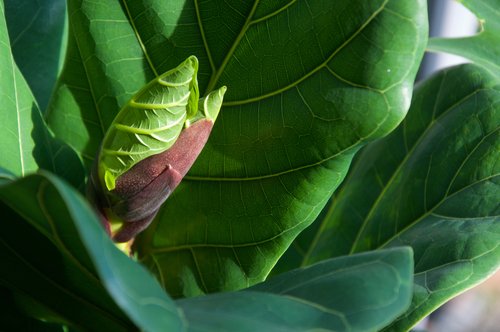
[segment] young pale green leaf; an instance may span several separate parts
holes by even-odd
[[[183,310],[191,331],[375,331],[384,327],[406,309],[411,302],[413,266],[412,251],[408,248],[395,248],[328,260],[306,268],[294,270],[259,284],[244,291],[210,295],[196,298],[181,300],[177,302]]]
[[[126,331],[130,329],[131,323],[118,308],[102,286],[96,275],[93,264],[79,238],[74,219],[90,225],[96,217],[82,214],[75,214],[68,205],[58,186],[70,187],[46,172],[41,175],[33,175],[0,185],[0,211],[1,215],[0,242],[0,253],[2,264],[0,275],[0,283],[11,289],[15,294],[20,293],[22,298],[16,295],[17,302],[31,315],[44,320],[64,322],[80,330],[91,330]],[[73,189],[67,189],[74,197],[78,196]]]
[[[207,119],[214,123],[216,120],[222,106],[223,100],[227,87],[223,86],[223,87],[211,92],[205,97],[200,100],[198,106],[198,111],[194,117],[186,120],[186,127],[193,123],[201,119]]]
[[[498,202],[500,191],[500,130],[500,87],[498,77],[477,65],[464,65],[443,71],[419,85],[407,118],[390,136],[370,145],[361,152],[343,186],[333,198],[313,232],[302,235],[284,258],[280,270],[289,268],[289,257],[301,257],[300,265],[306,265],[327,258],[363,251],[394,246],[411,245],[415,253],[415,292],[411,308],[390,329],[396,331],[407,330],[434,309],[452,297],[484,280],[500,266],[500,212]]]
[[[455,38],[431,38],[429,41],[428,50],[434,52],[444,52],[456,54],[467,58],[499,75],[500,75],[500,8],[498,0],[459,0],[477,16],[480,24],[480,29],[479,33],[471,37]]]
[[[67,28],[66,21],[66,1],[62,0],[5,0],[6,19],[14,58],[22,73],[26,79],[42,112],[46,109],[63,60],[66,47],[66,32]]]
[[[98,168],[100,182],[112,191],[115,187],[116,179],[143,159],[167,150],[174,144],[182,129],[187,118],[193,117],[198,111],[198,102],[199,96],[197,82],[198,61],[193,55],[176,67],[153,80],[134,95],[118,114],[105,135],[99,155]]]

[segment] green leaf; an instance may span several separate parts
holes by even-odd
[[[5,0],[6,17],[13,54],[16,62],[34,94],[42,112],[46,108],[60,68],[64,57],[66,45],[66,2],[62,0]]]
[[[6,183],[10,181],[15,180],[16,177],[13,174],[7,170],[0,167],[0,185],[4,183]]]
[[[419,85],[407,118],[396,130],[386,138],[371,144],[361,152],[343,186],[333,198],[322,218],[316,221],[315,231],[302,236],[287,254],[296,257],[301,256],[300,265],[304,266],[324,259],[374,249],[405,245],[412,246],[415,254],[415,286],[412,307],[389,329],[397,331],[407,330],[427,314],[452,297],[484,280],[500,266],[500,211],[498,203],[499,191],[500,111],[500,87],[498,78],[477,65],[464,65],[443,71]],[[287,264],[286,254],[278,270],[294,268]]]
[[[300,268],[280,275],[248,289],[269,292],[302,299],[304,302],[308,301],[327,308],[331,311],[340,314],[343,327],[347,329],[366,331],[371,330],[377,330],[386,325],[406,310],[410,304],[412,296],[413,266],[413,253],[410,247],[381,250],[349,256],[345,256],[323,261],[306,268]],[[341,330],[342,326],[327,326],[331,330]]]
[[[56,178],[48,177],[70,213],[70,217],[78,231],[82,241],[86,248],[97,270],[102,282],[119,307],[144,331],[181,331],[183,324],[182,317],[175,304],[168,296],[148,271],[118,250],[99,224],[98,218],[81,196],[72,189]]]
[[[67,52],[64,67],[58,82],[46,116],[50,127],[58,137],[76,150],[81,156],[89,170],[98,151],[107,129],[119,111],[130,99],[138,91],[157,76],[149,69],[143,51],[131,25],[127,18],[119,1],[109,1],[96,3],[91,1],[71,0],[68,4],[69,27]],[[193,53],[175,59],[167,52],[161,55],[173,60],[158,73],[162,73],[175,67]]]
[[[91,261],[78,236],[74,220],[91,225],[92,220],[86,214],[77,215],[66,205],[65,198],[57,186],[70,187],[46,173],[42,175],[32,175],[0,186],[0,211],[2,216],[0,232],[0,256],[2,263],[2,269],[0,273],[0,283],[23,296],[23,303],[31,308],[30,313],[40,318],[61,321],[80,329],[92,330],[127,331],[131,324],[116,306],[104,289],[96,275]],[[73,189],[68,189],[76,197]]]
[[[106,184],[108,190],[114,190],[116,179],[142,160],[150,156],[166,151],[174,144],[182,129],[187,117],[193,117],[198,111],[198,102],[199,96],[197,84],[197,76],[198,62],[196,57],[190,57],[177,67],[154,79],[133,96],[118,114],[105,135],[99,155],[99,175],[102,185]]]
[[[480,29],[479,33],[471,37],[455,38],[431,38],[429,41],[428,50],[434,52],[443,52],[452,53],[469,59],[499,75],[500,71],[500,9],[498,0],[459,0],[476,15],[479,20],[480,25]]]
[[[195,8],[185,6],[180,16],[178,35],[184,31],[182,24],[195,23],[200,25],[205,49],[198,52],[209,54],[210,66],[205,67],[200,54],[200,88],[203,72],[211,73],[206,90],[222,84],[228,88],[220,115],[208,143],[193,167],[136,246],[142,260],[157,274],[167,290],[175,297],[199,295],[208,292],[239,289],[263,280],[295,237],[313,221],[344,176],[355,151],[366,142],[389,133],[402,119],[410,102],[412,82],[427,38],[425,1],[401,2],[397,1],[297,1],[274,8],[234,1],[233,6],[218,6],[219,2],[195,3]],[[148,21],[159,20],[163,17],[150,10],[143,15],[129,7],[137,29],[144,40],[149,40],[148,30],[139,30]],[[214,16],[224,17],[230,26],[215,24]],[[233,38],[229,30],[240,32]]]
[[[389,133],[402,120],[409,105],[414,77],[427,40],[427,22],[425,1],[400,2],[395,0],[357,1],[295,1],[285,4],[262,2],[232,1],[190,2],[141,1],[105,2],[74,0],[69,2],[70,43],[66,65],[50,108],[49,121],[56,134],[77,150],[90,166],[104,133],[121,107],[150,80],[192,55],[199,59],[198,77],[201,95],[206,95],[216,87],[227,86],[225,101],[209,142],[190,172],[160,213],[155,224],[137,246],[142,260],[157,273],[170,293],[176,296],[186,296],[221,290],[234,290],[263,280],[278,258],[298,233],[313,221],[344,176],[353,154],[366,142]]]
[[[195,298],[181,300],[177,302],[183,310],[191,331],[308,331],[312,330],[333,331],[375,331],[385,326],[406,309],[411,301],[413,264],[411,249],[406,248],[396,248],[329,260],[304,269],[294,270],[240,292],[216,294]]]
[[[19,176],[34,171],[38,168],[36,161],[32,153],[35,144],[33,139],[30,135],[34,125],[34,116],[39,122],[41,119],[36,104],[27,85],[19,71],[14,61],[10,48],[7,29],[4,16],[4,8],[3,3],[0,3],[0,87],[0,97],[2,108],[2,112],[0,112],[0,123],[3,129],[0,133],[0,149],[2,152],[2,157],[0,160],[0,167],[4,168]]]
[[[58,140],[54,139],[52,135],[48,130],[29,87],[15,64],[9,45],[2,4],[0,4],[0,86],[0,97],[2,108],[0,115],[1,130],[0,135],[0,148],[2,155],[0,162],[0,167],[5,169],[17,176],[22,176],[42,168],[49,170],[60,175],[77,187],[82,185],[84,172],[80,161],[73,150]]]
[[[200,99],[198,107],[199,108],[196,116],[191,119],[187,119],[186,126],[188,126],[193,123],[202,118],[211,120],[214,124],[220,111],[225,93],[227,91],[227,87],[223,86],[223,87],[211,92],[204,98]]]
[[[66,210],[66,214],[53,214],[65,219],[67,228],[76,228],[105,286],[118,304],[140,328],[149,331],[179,331],[186,327],[190,331],[232,330],[251,331],[258,327],[263,327],[265,331],[297,330],[320,328],[335,330],[363,331],[381,328],[402,312],[410,302],[413,270],[412,251],[408,248],[396,248],[329,260],[304,269],[293,271],[241,292],[212,295],[200,298],[184,300],[174,303],[161,288],[155,279],[139,265],[121,253],[108,238],[99,225],[97,219],[86,203],[75,191],[53,176],[43,174],[28,177],[10,185],[22,191],[19,195],[29,196],[25,190],[45,186],[51,205],[45,207],[48,214],[56,213],[51,207],[57,206]],[[65,233],[68,239],[77,235]],[[59,226],[59,219],[52,221]],[[375,276],[367,280],[366,275]],[[39,193],[38,197],[46,196]]]

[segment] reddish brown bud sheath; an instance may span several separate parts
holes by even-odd
[[[151,156],[139,162],[117,179],[115,189],[109,192],[105,200],[100,194],[95,200],[106,220],[112,219],[106,211],[110,211],[124,222],[122,227],[113,235],[114,242],[126,242],[133,238],[150,224],[161,206],[177,186],[189,170],[206,143],[214,123],[210,120],[200,119],[183,130],[172,147],[163,153]],[[97,182],[91,181],[96,189]]]

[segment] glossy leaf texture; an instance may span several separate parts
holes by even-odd
[[[1,212],[6,216],[1,233],[2,256],[5,268],[0,274],[2,285],[8,286],[15,293],[5,292],[6,298],[16,298],[15,302],[31,315],[47,318],[84,330],[134,330],[134,326],[125,320],[103,290],[104,285],[117,304],[142,331],[253,331],[258,327],[267,331],[302,331],[306,329],[319,329],[341,331],[363,331],[381,328],[400,314],[410,304],[413,269],[412,251],[408,248],[395,248],[328,260],[304,269],[299,269],[267,281],[245,291],[212,295],[173,302],[156,281],[143,267],[120,252],[104,232],[91,208],[75,190],[48,172],[21,179],[0,187]],[[103,285],[96,283],[94,266]],[[11,234],[21,234],[25,236],[22,241]],[[32,251],[34,245],[37,249],[35,256]],[[366,275],[375,276],[367,280]]]
[[[473,12],[477,16],[480,26],[480,31],[475,35],[470,37],[456,38],[431,38],[429,41],[428,50],[434,52],[446,52],[455,54],[467,58],[480,65],[492,71],[496,75],[500,75],[500,63],[498,59],[500,59],[500,3],[496,0],[458,0],[465,6]]]
[[[411,299],[413,268],[412,251],[408,248],[396,248],[324,261],[308,268],[295,270],[244,291],[212,295],[172,302],[153,278],[143,271],[142,267],[121,254],[94,221],[92,228],[85,224],[79,225],[83,239],[109,291],[115,299],[140,327],[153,331],[253,331],[257,330],[272,331],[303,331],[309,329],[322,329],[328,331],[362,331],[379,329],[386,325],[406,309]],[[376,276],[367,280],[366,275]]]
[[[84,223],[90,223],[86,215],[74,213],[59,186],[70,187],[46,172],[41,175],[32,175],[0,186],[0,211],[2,216],[0,232],[0,253],[3,265],[0,274],[0,284],[23,296],[20,302],[29,315],[46,320],[55,320],[82,330],[99,330],[126,331],[130,329],[131,324],[110,298],[97,276],[92,263],[81,241],[74,223],[79,220]]]
[[[151,230],[136,246],[142,261],[156,272],[170,293],[176,296],[188,296],[221,290],[239,289],[263,280],[278,258],[297,234],[314,219],[344,176],[353,154],[364,143],[388,133],[402,120],[409,105],[414,77],[426,43],[427,25],[425,1],[306,1],[273,2],[211,1],[140,1],[102,2],[72,0],[69,4],[71,38],[66,65],[50,110],[49,121],[56,134],[78,150],[90,166],[105,131],[118,111],[132,95],[154,77],[172,68],[192,54],[200,60],[199,79],[201,96],[220,86],[227,86],[225,101],[209,142],[188,175],[168,201]]]
[[[295,267],[289,263],[295,260],[297,265],[307,265],[322,259],[364,251],[403,245],[412,245],[415,255],[415,286],[412,307],[389,329],[396,331],[406,330],[447,300],[479,283],[493,273],[500,265],[500,213],[498,199],[500,192],[499,174],[500,138],[500,87],[498,78],[477,65],[463,65],[442,71],[418,86],[408,116],[399,128],[386,138],[371,144],[360,153],[343,185],[310,232],[302,234],[277,267],[277,271]]]
[[[166,151],[174,144],[180,133],[188,116],[192,117],[198,110],[198,102],[199,96],[197,78],[198,60],[194,57],[190,57],[177,67],[169,71],[150,82],[131,98],[117,115],[106,133],[99,154],[99,177],[102,184],[106,184],[107,190],[114,190],[116,179],[142,160],[153,155]]]
[[[137,247],[143,262],[156,272],[168,291],[175,296],[191,296],[209,292],[239,289],[263,280],[297,234],[313,221],[344,176],[354,152],[365,142],[388,133],[402,119],[408,106],[412,81],[421,56],[426,37],[425,7],[422,1],[403,4],[399,2],[323,1],[298,1],[272,8],[260,7],[257,1],[245,12],[247,17],[231,30],[240,31],[227,53],[222,53],[224,42],[216,37],[229,31],[219,31],[212,19],[218,15],[203,3],[198,4],[206,45],[216,70],[209,80],[208,89],[220,83],[228,87],[223,108],[207,145],[188,175],[166,203],[153,224],[146,232]],[[398,31],[390,36],[381,31]]]
[[[66,2],[62,0],[5,0],[4,3],[12,50],[15,60],[32,91],[42,112],[46,109],[59,71],[62,66],[66,45],[67,30],[66,23]]]
[[[66,179],[76,186],[82,185],[84,171],[80,161],[75,153],[70,148],[60,141],[55,139],[47,128],[31,91],[16,64],[10,49],[7,29],[4,18],[4,11],[3,4],[0,4],[0,87],[0,97],[2,108],[0,114],[0,149],[2,156],[0,160],[0,167],[11,172],[16,176],[22,176],[42,168],[50,170]]]
[[[351,331],[375,331],[385,326],[406,309],[411,301],[412,277],[412,251],[408,248],[396,248],[329,260],[304,269],[294,270],[243,291],[215,294],[194,298],[179,300],[178,304],[183,309],[190,331]]]
[[[84,199],[71,188],[55,178],[49,177],[50,180],[62,199],[61,203],[65,204],[71,214],[71,218],[87,251],[93,262],[102,283],[116,303],[139,328],[144,331],[183,331],[183,320],[182,313],[149,272],[143,267],[119,251],[115,245],[104,231],[97,217]],[[127,330],[136,330],[129,324]],[[102,326],[96,330],[105,330]]]

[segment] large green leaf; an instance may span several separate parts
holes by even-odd
[[[465,57],[481,65],[499,75],[500,71],[500,2],[497,0],[458,0],[471,10],[479,19],[480,29],[479,33],[471,37],[455,38],[431,38],[429,41],[428,50],[435,52],[446,52],[451,53]]]
[[[40,168],[47,169],[62,176],[76,186],[81,185],[83,178],[83,169],[80,161],[74,152],[67,146],[54,138],[47,128],[33,96],[27,84],[16,65],[10,47],[4,16],[3,4],[0,2],[0,86],[0,103],[1,107],[0,118],[0,150],[2,154],[0,161],[0,167],[5,169],[17,176],[23,176]]]
[[[500,122],[500,87],[498,78],[476,65],[465,65],[443,71],[423,83],[417,88],[412,106],[403,124],[388,137],[370,145],[361,152],[345,182],[313,229],[300,237],[284,257],[277,270],[293,268],[292,260],[299,265],[305,265],[331,257],[392,246],[411,245],[415,253],[415,291],[412,307],[392,328],[396,331],[406,330],[445,301],[485,279],[500,266],[500,207],[498,203],[499,190]]]
[[[101,280],[115,301],[141,329],[148,331],[254,331],[258,328],[267,331],[302,331],[306,329],[319,329],[341,331],[363,331],[381,328],[403,312],[410,302],[413,271],[412,251],[408,248],[396,248],[329,260],[304,269],[295,270],[244,291],[214,295],[175,302],[171,300],[158,283],[145,269],[119,251],[104,232],[95,215],[80,195],[67,185],[51,175],[45,173],[27,177],[0,187],[1,211],[10,214],[2,226],[2,256],[5,268],[0,275],[0,281],[16,291],[17,303],[31,315],[43,312],[46,316],[87,330],[131,330],[134,326],[119,321],[121,315],[102,292],[102,286],[94,282],[92,263],[97,270]],[[37,248],[36,254],[28,255],[33,247]],[[22,199],[27,213],[20,209]],[[59,250],[45,250],[52,246]],[[86,251],[93,262],[89,262]],[[25,267],[30,273],[23,273]],[[81,274],[74,274],[75,268]],[[76,300],[80,306],[75,308]]]
[[[378,1],[321,1],[317,2],[299,1],[288,6],[276,8],[252,7],[246,13],[246,21],[233,29],[240,31],[226,57],[218,60],[212,53],[213,62],[217,69],[209,82],[209,89],[217,80],[228,87],[222,112],[208,145],[182,184],[167,202],[153,226],[147,231],[139,247],[145,263],[157,272],[167,289],[175,296],[191,296],[206,292],[242,288],[264,279],[279,257],[298,233],[312,222],[344,176],[353,154],[363,142],[387,133],[402,119],[409,101],[411,85],[425,39],[425,9],[421,1],[409,3]],[[208,49],[224,48],[220,28],[214,26],[207,12],[203,25]],[[200,5],[199,14],[209,10]],[[384,31],[398,31],[389,37]]]
[[[66,65],[49,113],[50,123],[56,134],[78,150],[90,165],[106,130],[121,106],[154,76],[163,73],[192,54],[200,60],[199,78],[200,90],[205,94],[222,85],[227,85],[226,100],[210,140],[188,176],[167,203],[156,222],[137,247],[144,262],[156,272],[172,295],[181,296],[241,288],[262,280],[294,237],[314,219],[344,176],[353,153],[365,142],[386,134],[401,121],[409,105],[414,77],[426,43],[427,29],[425,1],[315,1],[301,0],[288,2],[256,1],[210,1],[140,1],[102,2],[75,0],[69,2],[71,40]]]
[[[378,330],[390,322],[407,308],[411,299],[412,261],[412,252],[406,248],[396,248],[329,260],[307,268],[292,271],[240,292],[216,294],[178,301],[189,324],[189,331],[374,331]]]
[[[75,149],[82,157],[89,169],[97,153],[106,131],[121,107],[125,105],[132,96],[156,76],[147,67],[147,60],[123,9],[119,1],[98,2],[77,0],[68,1],[69,20],[68,47],[63,70],[46,115],[49,125],[56,135]],[[192,53],[184,57],[175,59],[172,65],[165,68],[162,73],[175,67]]]
[[[73,220],[89,221],[86,215],[75,215],[66,204],[62,195],[59,191],[57,185],[61,186],[61,180],[56,181],[51,175],[32,175],[0,186],[0,212],[2,216],[0,223],[0,254],[2,265],[0,276],[0,284],[22,295],[23,308],[36,317],[47,320],[56,320],[86,330],[128,331],[132,325],[116,306],[104,289],[96,275],[92,263],[78,237]]]
[[[70,214],[70,218],[74,223],[88,252],[91,257],[103,284],[115,301],[135,324],[145,331],[181,331],[184,324],[182,320],[182,314],[177,308],[174,302],[164,291],[148,271],[118,250],[99,224],[98,218],[81,196],[62,182],[52,177],[47,177],[61,196],[61,204],[65,204]]]
[[[1,103],[0,122],[2,129],[0,132],[0,151],[2,151],[2,157],[0,160],[0,166],[10,171],[16,175],[23,175],[29,172],[35,171],[38,167],[36,160],[32,153],[35,146],[34,140],[31,136],[31,131],[35,125],[35,121],[40,124],[41,118],[33,97],[27,85],[19,71],[15,63],[11,52],[8,34],[4,14],[4,7],[3,2],[0,5],[0,87],[0,99]]]
[[[66,45],[65,25],[66,19],[66,2],[62,0],[4,0],[6,17],[11,43],[12,51],[16,62],[31,88],[42,111],[46,108],[62,62]]]

